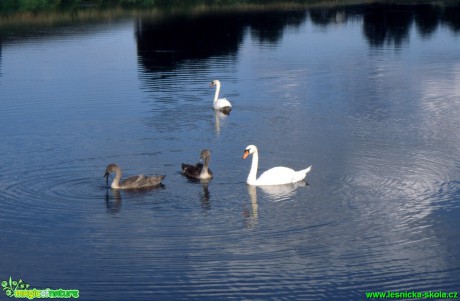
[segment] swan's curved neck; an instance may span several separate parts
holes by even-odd
[[[200,173],[200,176],[201,178],[205,178],[209,177],[208,167],[209,165],[210,158],[208,157],[207,156],[204,160],[203,168],[202,169]]]
[[[256,150],[253,154],[252,162],[251,164],[251,168],[249,174],[247,178],[247,184],[249,184],[251,185],[256,183],[256,179],[258,167],[258,151]]]
[[[216,103],[218,99],[220,91],[220,83],[217,83],[216,85],[216,89],[214,99],[214,103]]]
[[[122,176],[122,172],[120,168],[116,169],[115,174],[116,172],[114,180],[112,181],[111,188],[120,188],[120,181]]]

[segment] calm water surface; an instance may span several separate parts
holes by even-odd
[[[51,26],[19,26],[2,32],[0,40],[1,153],[0,168],[0,280],[21,278],[35,288],[80,289],[81,300],[364,300],[366,291],[459,291],[460,277],[460,27],[458,7],[360,7],[299,10],[286,12],[216,12],[190,16],[126,18],[96,22],[80,22]],[[305,183],[293,186],[256,189],[245,184],[251,161],[240,159],[247,144],[259,146],[261,171],[279,165],[300,169],[314,165]],[[107,163],[118,163],[126,174],[166,174],[165,188],[143,192],[113,191],[105,186],[103,175]],[[181,162],[196,163],[202,148],[212,149],[211,168],[216,176],[208,185],[188,181],[179,174]],[[235,106],[229,117],[215,114],[212,109],[214,90],[209,88],[210,80],[221,79],[222,92]]]

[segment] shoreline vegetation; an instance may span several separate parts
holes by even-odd
[[[90,21],[94,19],[104,19],[109,20],[129,16],[158,16],[162,14],[200,14],[212,10],[230,11],[235,10],[263,10],[296,9],[323,6],[337,6],[367,4],[419,4],[439,6],[452,5],[460,5],[460,0],[405,0],[401,1],[391,0],[291,0],[287,1],[275,0],[157,0],[100,0],[96,1],[82,0],[1,0],[0,5],[0,27],[7,27],[27,23],[33,25],[55,24],[76,21]]]

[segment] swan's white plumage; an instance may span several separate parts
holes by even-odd
[[[230,102],[225,98],[219,98],[220,88],[221,88],[221,84],[219,80],[213,80],[210,85],[210,87],[214,87],[215,85],[216,89],[213,104],[213,108],[216,110],[224,110],[229,112],[232,108],[232,106]]]
[[[244,159],[250,154],[254,155],[253,156],[251,168],[246,182],[250,185],[262,186],[265,185],[280,185],[298,182],[304,179],[309,171],[311,170],[311,166],[305,169],[298,171],[285,167],[275,167],[268,170],[263,173],[257,179],[258,159],[258,152],[257,147],[253,145],[248,145],[242,158]]]
[[[216,110],[220,110],[226,108],[231,108],[232,106],[230,102],[225,98],[220,98],[222,99],[217,99],[217,101],[214,101],[213,106],[214,109]]]

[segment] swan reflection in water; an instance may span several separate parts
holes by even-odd
[[[112,198],[109,193],[109,189],[106,189],[105,201],[106,203],[106,212],[110,214],[115,214],[120,212],[121,210],[122,200],[120,190],[116,189],[111,189],[112,193]]]
[[[206,210],[210,210],[211,209],[210,196],[208,185],[210,181],[211,180],[200,180],[199,182],[201,183],[202,187],[202,192],[201,190],[200,195],[201,205],[202,209]]]
[[[201,204],[202,209],[206,211],[211,209],[211,205],[210,198],[211,195],[208,188],[209,182],[213,179],[188,179],[188,182],[195,185],[201,185],[202,189],[199,193],[199,196]]]
[[[297,188],[301,187],[305,187],[309,185],[306,181],[302,180],[294,183],[279,185],[258,186],[272,201],[279,202],[277,201],[291,200],[294,195],[296,194]]]
[[[154,190],[163,189],[166,187],[163,183],[160,187],[153,187],[142,189],[123,190],[111,188],[106,186],[105,202],[106,206],[106,212],[110,214],[115,214],[120,213],[122,205],[122,192],[126,198],[146,195],[150,192]]]
[[[225,120],[229,115],[229,113],[225,113],[221,111],[217,110],[214,110],[215,124],[215,131],[217,136],[219,136],[221,132],[221,122],[225,121]]]
[[[294,183],[281,185],[259,186],[247,185],[248,194],[250,198],[251,204],[251,210],[244,208],[243,214],[246,219],[246,228],[252,228],[256,226],[259,218],[259,207],[257,197],[257,189],[259,189],[267,196],[269,200],[276,202],[287,200],[292,200],[292,199],[296,193],[298,187],[305,187],[309,184],[305,181],[301,181]]]
[[[258,213],[257,192],[257,187],[252,185],[247,185],[247,188],[251,203],[251,210],[245,208],[243,212],[243,216],[245,217],[246,221],[246,227],[249,228],[253,228],[257,225],[258,219]]]

